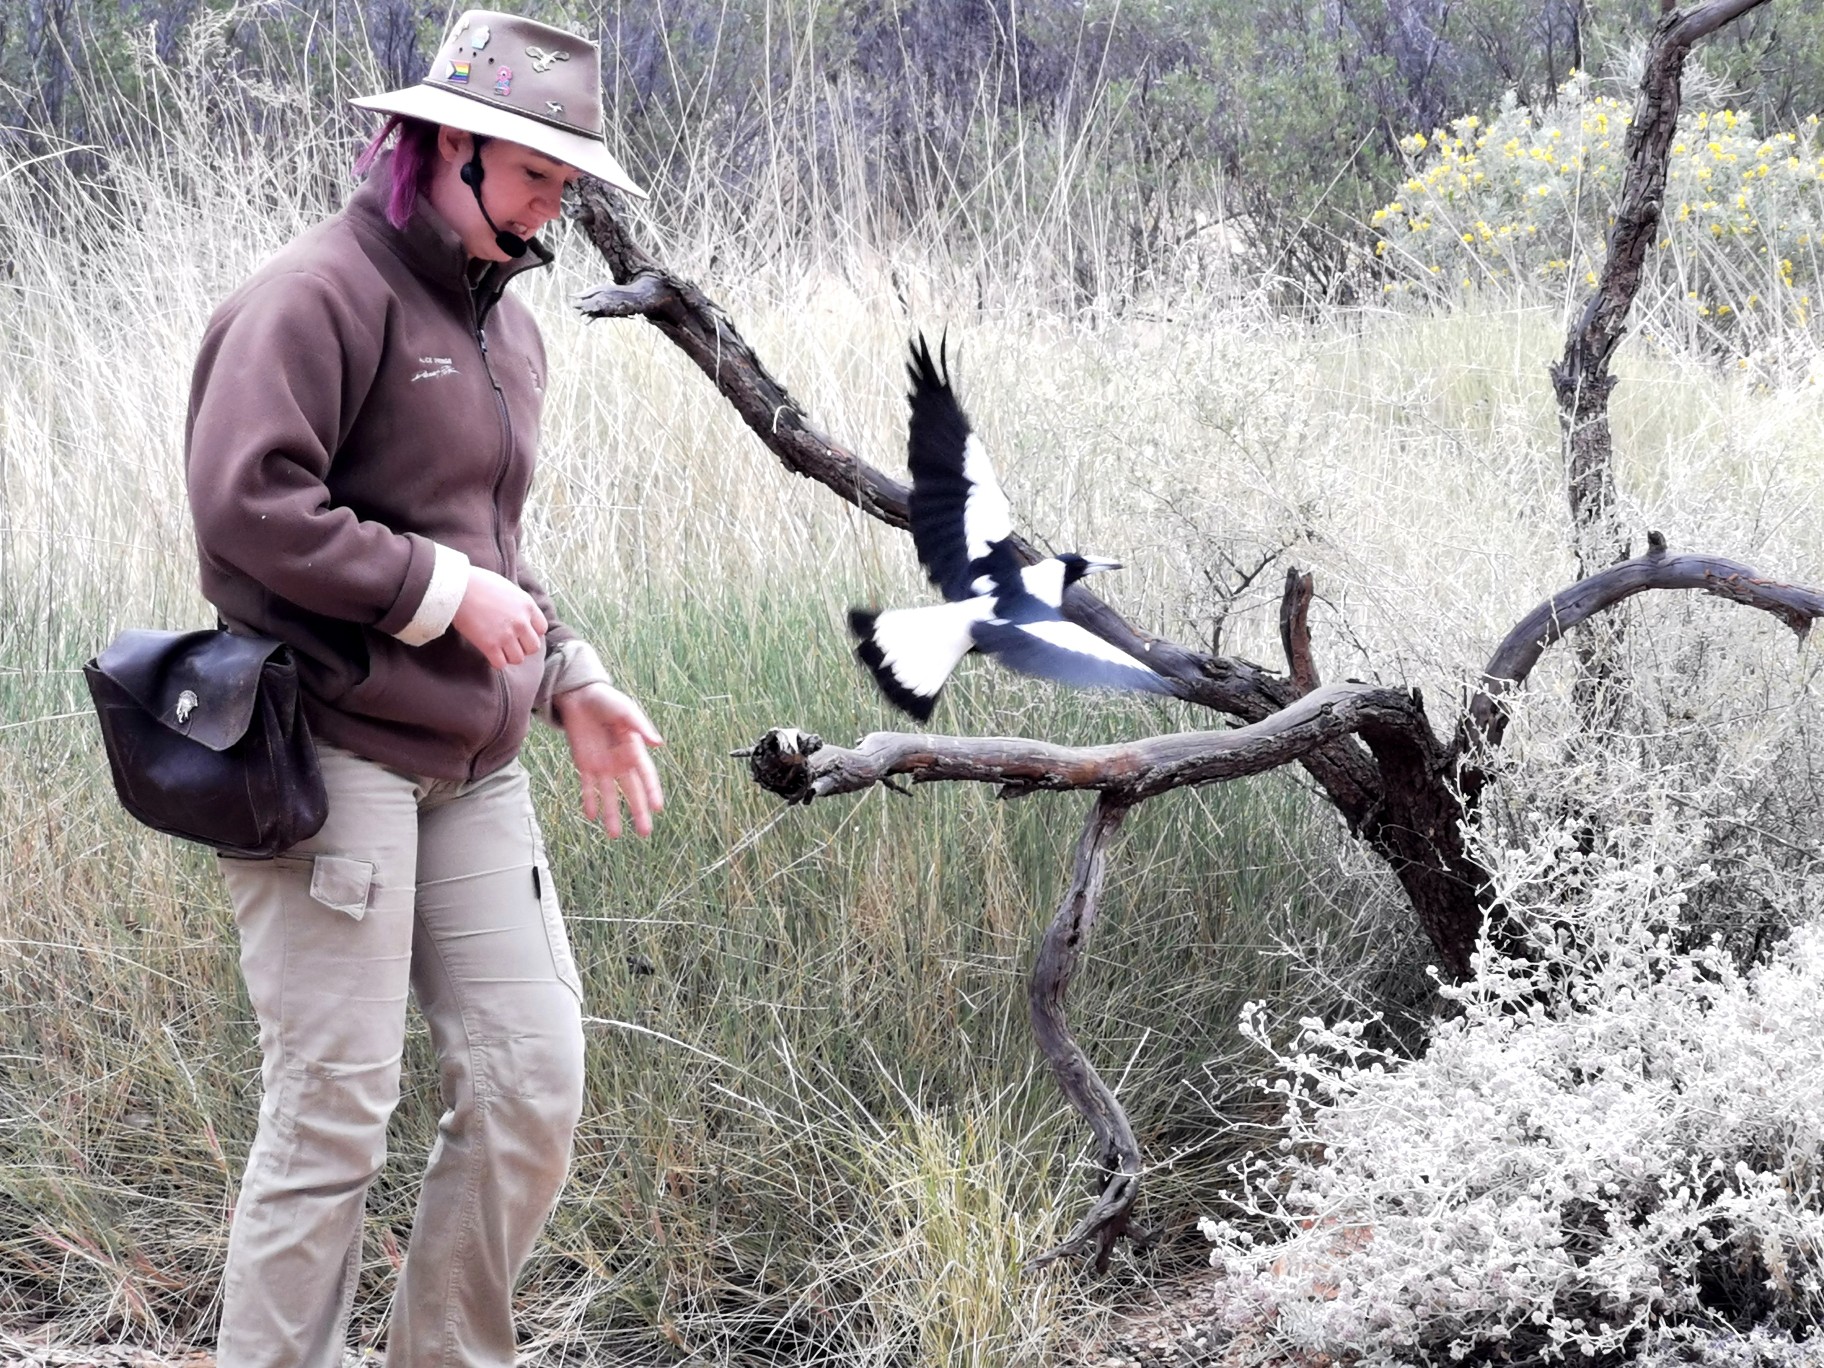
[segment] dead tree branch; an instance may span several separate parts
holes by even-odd
[[[1180,787],[1227,781],[1275,769],[1351,733],[1372,736],[1380,747],[1403,745],[1426,764],[1443,765],[1445,751],[1431,731],[1417,694],[1360,684],[1340,684],[1319,689],[1260,722],[1228,731],[1172,733],[1111,745],[1077,748],[1020,738],[870,733],[850,748],[830,745],[805,733],[775,728],[747,754],[757,783],[789,800],[801,802],[860,791],[899,775],[916,782],[978,782],[996,785],[1006,797],[1036,792],[1095,790],[1113,795],[1129,806]]]
[[[857,458],[822,433],[786,389],[773,377],[720,308],[691,283],[663,269],[626,231],[614,214],[606,187],[591,179],[580,192],[579,221],[609,265],[615,284],[595,287],[577,300],[579,310],[591,317],[644,317],[686,354],[716,386],[752,431],[794,472],[817,480],[863,511],[895,527],[907,528],[908,487]]]
[[[1308,611],[1314,595],[1314,578],[1309,572],[1301,574],[1296,568],[1288,568],[1280,613],[1280,628],[1282,647],[1286,656],[1292,686],[1297,695],[1302,697],[1319,687],[1320,682],[1313,655],[1308,619]]]
[[[1697,590],[1775,615],[1803,639],[1814,621],[1824,615],[1824,593],[1768,579],[1746,565],[1719,557],[1696,554],[1670,554],[1659,533],[1651,533],[1649,554],[1617,564],[1577,582],[1538,605],[1504,639],[1483,671],[1481,687],[1470,699],[1455,749],[1472,767],[1464,773],[1466,789],[1477,758],[1500,744],[1508,719],[1501,700],[1522,685],[1546,649],[1571,629],[1633,596],[1651,590]]]
[[[584,180],[577,219],[607,263],[615,284],[596,287],[579,298],[578,307],[590,317],[643,317],[684,351],[738,412],[746,424],[788,470],[817,481],[856,507],[898,529],[908,527],[908,488],[823,435],[742,338],[723,312],[694,285],[666,270],[631,237],[614,212],[611,192],[599,182]],[[1271,715],[1299,696],[1295,683],[1243,660],[1208,655],[1139,629],[1078,583],[1067,592],[1063,606],[1066,617],[1142,660],[1179,687],[1174,691],[1185,700],[1250,723]],[[1301,761],[1353,828],[1379,850],[1368,820],[1382,802],[1381,784],[1370,756],[1346,737],[1335,746],[1313,752]],[[1040,559],[1040,553],[1022,538],[1015,545],[1028,564]]]
[[[1661,22],[1647,48],[1639,93],[1627,134],[1624,177],[1600,275],[1593,292],[1570,327],[1562,357],[1549,367],[1561,424],[1561,440],[1578,573],[1586,577],[1628,554],[1628,542],[1619,511],[1608,408],[1616,383],[1609,362],[1626,331],[1626,319],[1639,289],[1648,251],[1659,234],[1671,147],[1681,106],[1683,63],[1695,43],[1765,0],[1715,0],[1690,13],[1670,13]],[[1589,629],[1576,643],[1580,669],[1574,697],[1587,731],[1595,735],[1613,732],[1621,721],[1625,624],[1608,620]]]
[[[1626,542],[1618,523],[1608,402],[1616,382],[1608,368],[1640,284],[1647,254],[1656,239],[1662,213],[1670,150],[1681,105],[1683,63],[1695,43],[1766,0],[1717,0],[1694,11],[1666,16],[1647,48],[1641,86],[1627,136],[1623,185],[1598,282],[1569,331],[1563,356],[1550,367],[1563,436],[1570,506],[1582,575],[1626,555]]]
[[[1088,1122],[1098,1142],[1096,1200],[1063,1241],[1029,1261],[1036,1268],[1094,1245],[1096,1271],[1106,1271],[1113,1244],[1124,1235],[1147,1243],[1154,1234],[1133,1228],[1131,1213],[1139,1188],[1143,1158],[1124,1109],[1075,1041],[1065,1017],[1066,998],[1080,956],[1094,930],[1105,869],[1107,847],[1129,811],[1127,803],[1105,791],[1093,804],[1078,843],[1071,882],[1042,940],[1029,983],[1029,1008],[1035,1036],[1064,1094]]]

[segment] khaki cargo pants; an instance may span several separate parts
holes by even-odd
[[[319,834],[272,861],[222,859],[240,933],[242,970],[260,1027],[264,1096],[230,1236],[218,1353],[221,1368],[333,1368],[340,1363],[361,1252],[365,1192],[384,1162],[387,1121],[399,1096],[408,986],[423,1013],[439,1060],[442,1112],[394,1301],[386,1361],[390,1368],[511,1365],[515,1352],[510,1290],[562,1186],[581,1103],[583,1059],[579,985],[520,764],[470,783],[416,780],[332,747],[320,748],[330,816]]]

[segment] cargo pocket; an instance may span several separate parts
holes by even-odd
[[[376,866],[372,862],[348,857],[320,854],[313,857],[308,895],[315,901],[359,921],[363,919],[370,905]]]
[[[542,837],[537,828],[536,819],[531,820],[534,855],[532,874],[534,891],[538,899],[552,960],[559,979],[576,997],[580,1005],[583,996],[579,973],[571,951]]]

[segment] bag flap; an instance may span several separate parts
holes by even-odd
[[[253,718],[262,670],[273,653],[285,650],[282,643],[268,638],[208,629],[182,633],[134,629],[122,632],[93,662],[94,668],[118,685],[148,714],[173,731],[218,752],[241,740]]]

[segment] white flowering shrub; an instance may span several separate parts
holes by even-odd
[[[1404,1062],[1367,1045],[1370,1024],[1303,1020],[1289,1042],[1275,1041],[1262,1004],[1251,1005],[1242,1029],[1272,1055],[1285,1114],[1278,1155],[1239,1171],[1225,1211],[1204,1223],[1219,1270],[1221,1311],[1232,1329],[1269,1336],[1281,1350],[1330,1355],[1366,1365],[1529,1362],[1783,1365],[1824,1362],[1824,1341],[1806,1343],[1824,1310],[1824,927],[1802,926],[1759,968],[1744,970],[1715,942],[1682,949],[1681,907],[1717,874],[1695,858],[1705,835],[1692,807],[1637,793],[1631,802],[1652,805],[1595,840],[1569,820],[1496,852],[1501,894],[1543,933],[1532,957],[1504,959],[1485,950],[1476,981],[1445,992],[1457,1014],[1439,1024],[1423,1058]]]
[[[1473,114],[1400,140],[1407,170],[1397,198],[1372,214],[1376,253],[1389,271],[1382,293],[1451,296],[1490,286],[1526,292],[1584,290],[1596,283],[1622,185],[1633,101],[1597,93],[1586,73],[1567,80],[1551,107],[1529,108],[1509,99],[1486,121]],[[1747,358],[1813,322],[1824,238],[1824,156],[1815,115],[1794,129],[1758,131],[1748,112],[1686,105],[1672,146],[1660,234],[1649,254],[1640,305],[1652,327]]]

